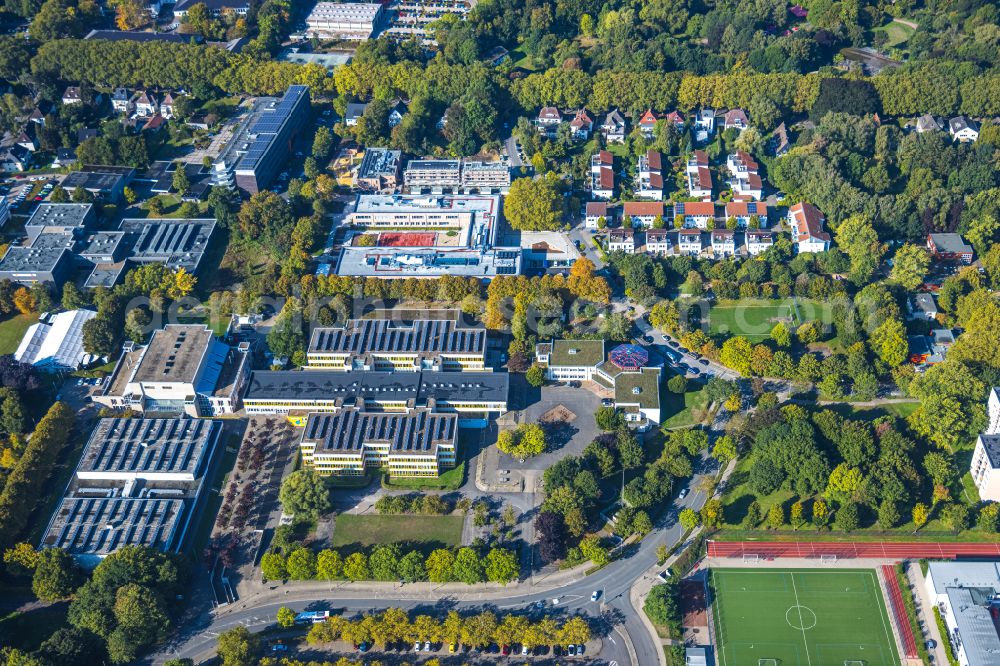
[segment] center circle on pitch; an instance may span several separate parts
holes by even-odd
[[[786,621],[793,629],[800,630],[809,630],[815,627],[817,623],[817,619],[815,614],[810,608],[800,605],[792,605],[786,612]]]

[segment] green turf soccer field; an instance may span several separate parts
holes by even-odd
[[[874,570],[824,570],[714,569],[710,573],[711,599],[718,651],[717,662],[720,666],[895,666],[900,663],[888,615]]]

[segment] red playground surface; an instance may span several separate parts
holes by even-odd
[[[378,242],[378,246],[385,247],[430,247],[436,245],[436,232],[383,232],[379,234]]]
[[[817,558],[824,556],[836,556],[840,558],[872,558],[897,560],[912,559],[955,559],[965,557],[1000,557],[1000,543],[982,543],[888,542],[734,542],[709,541],[707,551],[710,557],[741,557],[747,555],[756,555],[767,559],[784,557]]]

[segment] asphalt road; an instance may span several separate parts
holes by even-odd
[[[677,521],[678,511],[687,507],[699,509],[707,499],[706,494],[699,486],[700,477],[696,476],[688,483],[689,493],[683,500],[676,500],[655,531],[635,547],[633,552],[583,580],[555,589],[539,589],[519,595],[513,587],[511,597],[485,602],[467,594],[436,596],[421,600],[375,594],[359,599],[356,593],[338,594],[338,584],[332,583],[329,594],[318,597],[313,590],[299,595],[291,585],[281,601],[208,617],[203,626],[186,628],[159,654],[151,658],[151,663],[160,663],[172,657],[189,657],[197,662],[213,655],[218,634],[240,624],[258,632],[274,624],[277,611],[282,605],[297,610],[323,608],[338,609],[348,613],[371,611],[393,606],[409,610],[445,612],[452,609],[469,612],[490,608],[500,612],[529,612],[536,603],[543,602],[547,612],[560,618],[582,613],[595,621],[605,640],[602,654],[593,656],[601,663],[630,664],[631,660],[623,636],[613,627],[618,626],[627,632],[633,643],[639,664],[657,664],[661,647],[655,643],[642,623],[637,610],[631,607],[628,592],[634,581],[646,574],[656,564],[656,548],[661,544],[672,546],[682,538],[684,532]],[[697,472],[714,472],[714,462],[705,456],[699,462]],[[603,592],[598,602],[589,601],[594,590]],[[537,580],[535,588],[544,587],[544,580]],[[560,603],[553,605],[552,600],[557,597]]]

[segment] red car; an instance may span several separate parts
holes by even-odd
[[[510,646],[506,645],[502,645],[501,649],[501,653],[505,656],[510,655],[511,651],[511,650]]]

